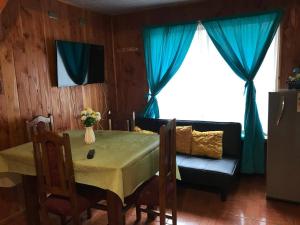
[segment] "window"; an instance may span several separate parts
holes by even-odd
[[[171,80],[159,94],[157,97],[160,111],[160,118],[166,118],[189,119],[213,121],[221,121],[240,122],[242,125],[244,120],[245,100],[244,89],[245,82],[236,75],[226,63],[213,44],[203,26],[199,25],[189,50],[183,63],[180,68]],[[268,92],[275,91],[277,83],[277,70],[278,50],[279,42],[277,32],[260,69],[254,80],[256,88],[256,96],[260,119],[265,133],[267,133],[268,101]]]

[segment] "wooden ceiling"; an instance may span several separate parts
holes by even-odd
[[[57,0],[68,4],[69,4],[77,6],[81,8],[86,8],[92,10],[98,11],[105,14],[109,14],[113,15],[126,13],[136,11],[147,9],[154,8],[162,7],[177,4],[185,4],[193,2],[200,2],[205,0]]]

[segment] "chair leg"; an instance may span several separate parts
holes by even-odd
[[[165,213],[160,212],[160,225],[166,225],[166,217]]]
[[[42,218],[44,223],[42,224],[47,225],[51,225],[50,219],[47,211],[44,207],[41,207],[40,214],[40,218]]]
[[[72,219],[73,221],[73,225],[80,225],[81,224],[80,217],[79,215],[74,215]]]
[[[123,223],[125,225],[126,223],[126,213],[125,212],[121,213],[124,215],[122,215]]]
[[[174,206],[173,204],[172,211],[172,225],[177,225],[177,208],[176,203]]]
[[[225,190],[221,190],[221,199],[223,202],[227,200],[227,191]]]
[[[61,225],[66,225],[67,223],[67,221],[66,216],[60,215],[60,221]]]
[[[140,205],[136,205],[136,221],[140,221],[141,219],[141,212]]]
[[[156,220],[154,219],[158,216],[151,210],[155,210],[155,207],[153,206],[147,206],[147,211],[148,209],[147,216],[147,220],[151,221]]]
[[[172,203],[172,225],[177,225],[177,192],[176,183],[175,186],[173,193],[172,192],[173,197],[172,200],[173,198]]]
[[[87,219],[90,219],[92,215],[91,210],[91,208],[88,208],[87,211]]]

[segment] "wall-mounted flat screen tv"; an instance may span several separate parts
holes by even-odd
[[[105,78],[104,71],[104,46],[82,43],[66,41],[58,40],[56,42],[57,68],[57,79],[58,87],[62,87],[80,85],[90,84],[95,83],[103,83]]]

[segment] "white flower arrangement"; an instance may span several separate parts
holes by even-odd
[[[295,81],[300,80],[300,73],[292,76],[290,76],[288,77],[288,81]]]
[[[81,120],[85,127],[90,127],[96,124],[96,122],[100,121],[101,120],[101,116],[100,112],[96,112],[91,109],[91,108],[88,107],[86,108],[82,111],[81,110],[80,117],[81,115]]]

